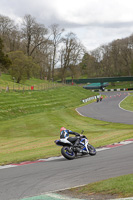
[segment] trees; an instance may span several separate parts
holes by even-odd
[[[26,50],[27,56],[32,56],[36,49],[40,47],[42,43],[43,45],[46,41],[45,35],[47,35],[48,31],[45,27],[45,26],[36,22],[35,18],[34,18],[30,15],[25,15],[23,21],[23,26],[22,31],[23,41],[26,45]]]
[[[55,77],[61,77],[62,81],[65,81],[66,76],[74,76],[87,75],[88,77],[105,76],[129,76],[133,75],[133,35],[123,39],[115,40],[108,44],[99,47],[88,53],[74,33],[64,33],[65,30],[57,24],[53,24],[47,29],[44,24],[38,23],[35,18],[30,15],[25,15],[22,22],[19,26],[12,20],[8,17],[0,15],[0,38],[3,40],[0,40],[1,45],[0,56],[0,70],[8,69],[11,61],[9,59],[7,55],[9,52],[9,55],[18,54],[21,50],[20,59],[17,55],[15,59],[16,64],[12,63],[12,74],[15,73],[13,70],[16,66],[16,70],[23,71],[23,77],[28,78],[28,79],[32,76],[39,77],[42,79],[55,80]],[[26,64],[22,66],[21,60],[23,59]],[[22,69],[20,70],[16,65],[21,65]],[[59,68],[59,71],[54,69]],[[29,57],[24,57],[27,55]]]
[[[106,45],[103,45],[91,52],[91,55],[97,59],[98,68],[94,70],[96,71],[96,76],[100,76],[98,75],[105,76],[109,76],[107,77],[116,76],[131,76],[133,73],[132,74],[133,58],[133,36],[131,35],[132,36],[123,39],[115,40],[110,43]],[[97,54],[96,52],[97,50]]]
[[[17,83],[20,83],[21,81],[25,81],[25,80],[30,78],[34,72],[34,70],[38,67],[32,60],[32,58],[25,55],[24,54],[22,51],[13,51],[15,52],[11,52],[8,54],[12,62],[10,69],[10,73],[12,77],[14,77]]]
[[[12,20],[8,17],[1,15],[0,16],[0,36],[4,42],[4,44],[6,52],[14,51],[19,49],[20,48],[20,44],[21,34],[19,30],[17,24],[16,26],[13,20]]]
[[[35,63],[40,66],[36,69],[38,69],[37,74],[40,74],[40,78],[43,79],[46,77],[50,80],[54,80],[55,76],[55,68],[62,66],[62,73],[64,77],[66,71],[69,67],[71,74],[75,74],[76,70],[75,66],[79,61],[80,57],[82,57],[80,50],[82,49],[81,46],[82,46],[74,34],[69,34],[62,39],[62,37],[64,30],[63,28],[60,28],[58,24],[52,24],[48,30],[44,25],[37,22],[35,18],[28,14],[24,16],[23,21],[20,25],[20,30],[18,27],[14,22],[14,21],[7,17],[0,15],[0,35],[3,39],[5,46],[5,52],[9,54],[11,58],[16,52],[21,52],[20,58],[25,59],[22,55],[22,52],[29,57],[31,56]],[[15,57],[15,63],[12,64],[12,75],[13,73],[13,66],[17,68],[17,63],[22,66],[22,63],[20,62],[19,55],[17,60]],[[29,70],[27,70],[27,77],[30,78]],[[25,74],[25,66],[21,67],[24,71],[22,74]],[[56,74],[57,76],[57,69]],[[58,62],[58,67],[57,65]],[[19,82],[19,77],[18,80]]]
[[[54,80],[54,72],[55,66],[59,60],[58,59],[57,57],[56,59],[57,54],[57,50],[58,46],[62,41],[62,36],[61,38],[63,31],[64,33],[64,29],[61,29],[58,24],[53,24],[50,26],[51,34],[51,39],[53,48],[52,59],[52,80]]]
[[[126,38],[121,41],[121,56],[122,68],[123,68],[122,72],[125,74],[127,74],[127,76],[131,76],[132,75],[132,71],[133,55],[133,35],[129,36],[131,37]]]
[[[96,75],[97,70],[98,72],[98,66],[100,65],[97,59],[96,55],[96,51],[93,51],[93,54],[91,55],[87,53],[85,53],[82,59],[82,63],[81,61],[80,66],[82,74],[82,75],[86,75],[88,77],[95,77]]]
[[[73,33],[71,32],[69,33],[62,39],[63,43],[63,45],[60,52],[61,64],[61,70],[62,82],[64,82],[66,77],[65,76],[66,71],[69,67],[70,69],[72,65],[75,66],[80,62],[83,55],[84,48],[83,47],[76,37],[77,36]]]
[[[5,55],[3,51],[3,46],[4,48],[2,40],[0,37],[0,72],[4,70],[4,69],[8,69],[11,64],[11,62],[9,58],[8,59],[8,55]]]
[[[35,18],[30,15],[25,15],[23,20],[22,29],[22,39],[23,37],[22,43],[23,41],[25,51],[24,51],[27,55],[28,56],[32,56],[33,59],[36,64],[40,66],[38,69],[39,70],[38,72],[40,75],[41,80],[47,76],[47,69],[49,69],[49,52],[52,50],[49,50],[50,44],[48,37],[48,29],[42,24],[37,23]],[[47,35],[47,39],[46,37]]]

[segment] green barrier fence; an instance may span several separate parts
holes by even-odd
[[[133,81],[133,76],[129,76],[131,77],[103,77],[99,78],[98,76],[98,78],[94,78],[82,79],[74,79],[66,80],[67,85],[68,84],[71,84],[72,82],[77,84],[92,83],[99,83],[110,82],[125,81]],[[62,81],[57,81],[60,82]]]

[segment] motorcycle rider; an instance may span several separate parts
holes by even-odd
[[[71,131],[72,130],[69,130],[65,129],[67,128],[61,127],[60,132],[60,138],[67,138],[67,140],[71,142],[75,142],[74,145],[74,147],[77,147],[80,142],[80,137],[83,136],[79,134],[79,133]],[[75,135],[77,137],[69,137],[69,134]]]

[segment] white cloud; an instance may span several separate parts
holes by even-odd
[[[132,12],[133,4],[133,0],[110,0],[112,1],[104,0],[0,0],[0,14],[8,16],[17,21],[21,20],[22,17],[26,14],[30,14],[35,17],[38,22],[42,23],[47,26],[48,26],[54,23],[57,23],[68,31],[72,31],[77,34],[83,44],[86,46],[88,50],[95,48],[104,43],[112,42],[112,40],[128,36],[133,32],[133,10]]]

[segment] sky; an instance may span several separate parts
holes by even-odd
[[[86,50],[91,51],[104,44],[107,44],[111,42],[116,39],[119,39],[127,37],[133,34],[133,0],[0,0],[0,14],[9,17],[17,22],[17,23],[21,22],[24,15],[29,14],[34,17],[35,17],[37,22],[43,24],[47,27],[53,24],[59,24],[61,28],[65,28],[66,32],[71,32],[75,33],[80,40],[82,44],[86,47]]]

